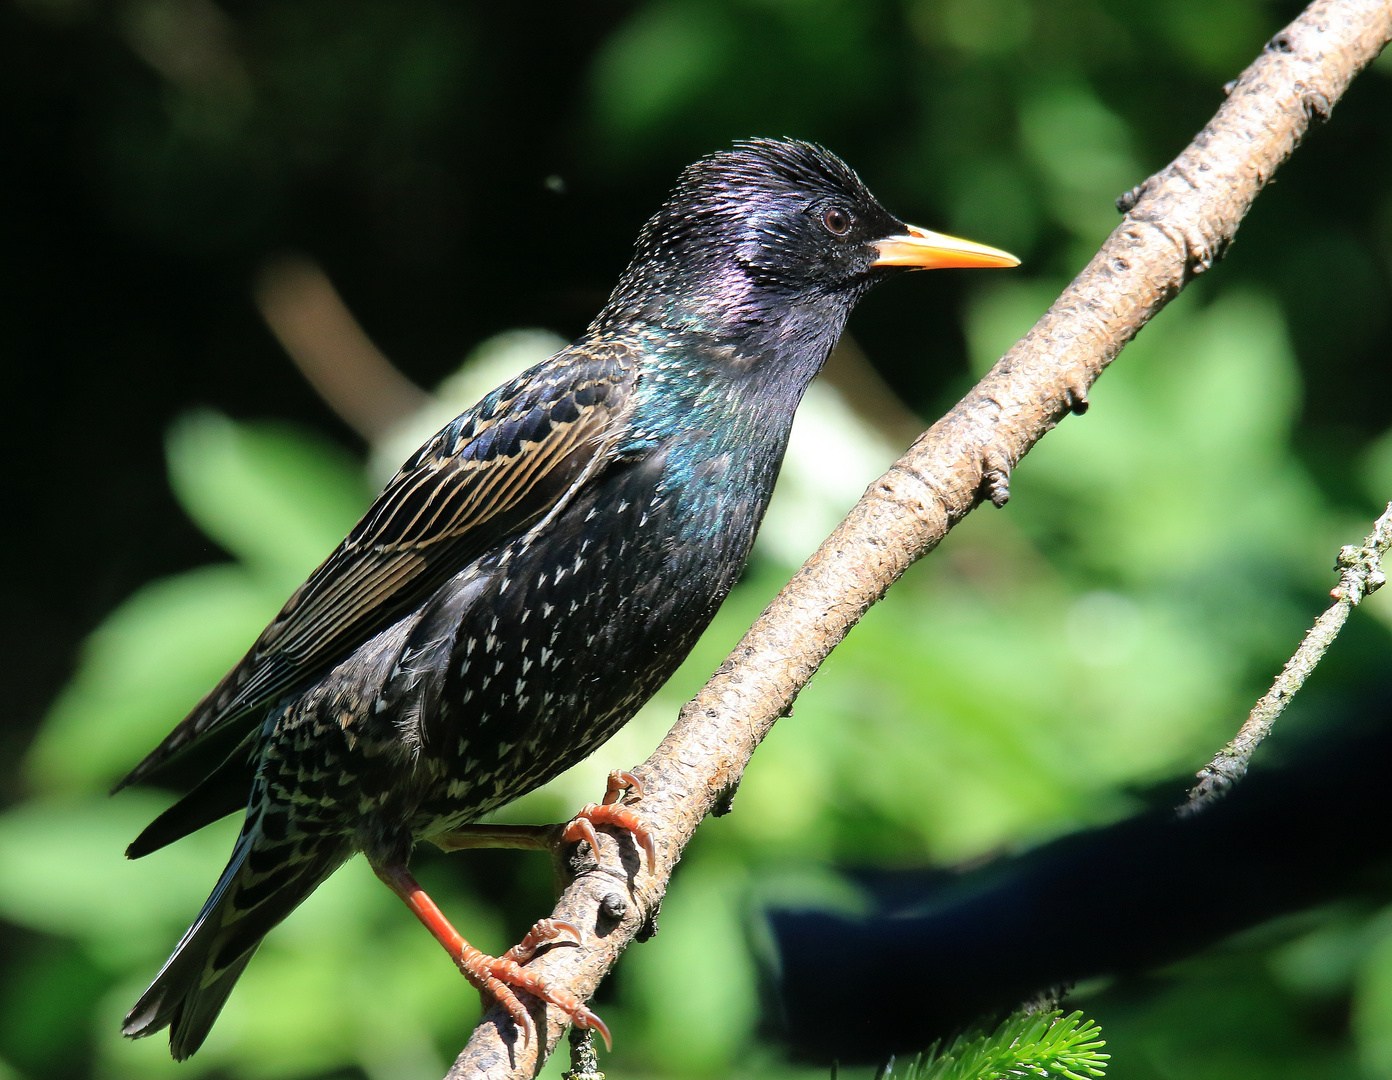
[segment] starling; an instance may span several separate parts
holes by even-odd
[[[851,169],[821,147],[797,141],[753,139],[695,162],[639,235],[634,256],[603,310],[577,342],[492,392],[445,427],[406,462],[351,533],[293,595],[239,663],[118,787],[179,769],[196,743],[232,749],[188,794],[145,829],[127,851],[138,858],[238,809],[247,815],[229,863],[194,923],[123,1023],[126,1036],[147,1036],[169,1025],[176,1060],[196,1052],[261,939],[354,853],[361,852],[449,952],[471,984],[502,1002],[526,1039],[533,1030],[518,990],[559,1008],[576,1025],[609,1033],[583,1002],[525,969],[538,947],[581,937],[578,928],[543,920],[505,957],[488,957],[465,942],[411,876],[407,862],[417,841],[468,847],[470,823],[561,773],[611,737],[668,678],[712,619],[748,556],[783,456],[796,406],[867,288],[907,268],[1017,265],[1005,252],[908,226],[884,210]],[[615,772],[603,805],[586,807],[560,838],[592,840],[596,823],[626,829],[652,851],[642,820],[615,800],[636,778]]]

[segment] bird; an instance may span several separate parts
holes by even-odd
[[[736,581],[767,507],[798,403],[868,288],[909,269],[1017,266],[1004,251],[908,225],[886,211],[847,164],[819,145],[791,139],[749,139],[695,161],[682,172],[670,196],[640,230],[632,259],[602,310],[575,343],[484,396],[411,456],[344,540],[290,597],[243,658],[116,788],[171,775],[192,790],[138,835],[126,853],[136,859],[241,809],[246,815],[228,864],[192,925],[123,1022],[125,1036],[146,1037],[169,1026],[172,1057],[183,1060],[199,1048],[261,940],[335,870],[358,852],[440,941],[470,983],[505,1006],[524,1041],[535,1032],[521,995],[530,995],[611,1042],[607,1027],[583,1001],[525,968],[537,950],[582,939],[580,928],[543,919],[507,954],[493,958],[470,946],[413,878],[408,865],[415,844],[467,847],[479,819],[589,755],[634,715],[681,663]],[[595,841],[596,824],[627,831],[652,861],[652,836],[622,794],[643,794],[638,776],[616,770],[605,796],[545,842]]]

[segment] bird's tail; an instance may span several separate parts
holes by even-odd
[[[125,1019],[121,1032],[132,1039],[151,1035],[169,1025],[171,1052],[176,1061],[192,1055],[202,1044],[236,982],[265,935],[297,906],[345,860],[350,851],[346,845],[317,844],[304,851],[297,843],[268,846],[258,830],[243,833],[224,872],[198,916],[148,988]]]

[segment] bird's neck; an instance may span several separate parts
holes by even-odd
[[[745,293],[738,304],[714,302],[698,294],[690,298],[653,297],[650,303],[628,307],[609,318],[602,314],[590,331],[605,336],[619,333],[632,338],[642,354],[651,359],[644,369],[673,371],[683,375],[667,392],[694,399],[689,404],[699,408],[702,401],[755,407],[771,420],[785,412],[787,421],[843,331],[851,303],[825,297],[799,302],[775,295],[762,296],[751,290]]]

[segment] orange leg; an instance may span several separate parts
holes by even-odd
[[[546,918],[534,926],[519,944],[502,957],[492,957],[469,945],[447,920],[434,902],[420,887],[404,864],[373,865],[374,871],[407,905],[446,950],[472,985],[496,999],[510,1015],[527,1043],[535,1033],[532,1018],[513,990],[520,989],[560,1009],[576,1027],[597,1030],[608,1048],[612,1048],[610,1033],[601,1019],[573,994],[563,988],[551,986],[537,974],[522,967],[544,945],[560,941],[580,942],[583,936],[577,927]]]

